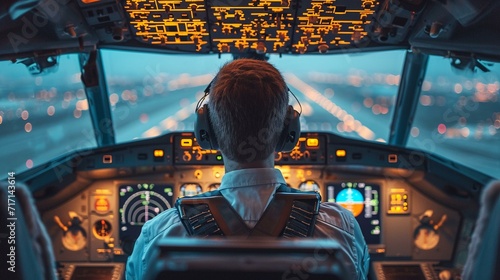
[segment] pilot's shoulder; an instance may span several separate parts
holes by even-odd
[[[154,239],[159,236],[186,236],[187,234],[182,223],[176,208],[171,208],[162,212],[158,215],[144,224],[142,232],[149,240]]]
[[[356,222],[354,217],[351,212],[340,205],[336,203],[330,202],[324,202],[320,204],[319,215],[318,213],[317,222],[327,224],[334,227],[339,228],[352,234],[354,234],[355,225],[353,224]]]

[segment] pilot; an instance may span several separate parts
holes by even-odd
[[[224,159],[225,173],[219,188],[220,192],[249,228],[254,227],[261,217],[277,189],[286,183],[280,171],[274,168],[275,149],[284,126],[289,101],[288,89],[283,77],[277,69],[266,61],[242,58],[225,64],[210,85],[208,107],[209,117],[217,143]],[[335,203],[321,203],[314,227],[313,238],[331,238],[340,242],[343,260],[347,267],[350,279],[366,279],[369,265],[369,256],[366,243],[359,226],[352,213]],[[163,212],[145,224],[139,237],[136,241],[132,255],[128,259],[126,271],[127,279],[142,279],[149,262],[154,242],[163,237],[180,237],[189,235],[180,218],[176,207]]]

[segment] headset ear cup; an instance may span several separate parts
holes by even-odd
[[[300,114],[289,104],[286,114],[285,119],[284,126],[276,147],[275,152],[288,152],[292,150],[296,145],[299,139],[300,135]]]
[[[205,104],[197,110],[196,114],[196,118],[194,126],[194,132],[196,139],[198,143],[202,149],[213,150],[218,150],[218,143],[213,130],[210,119],[209,114],[209,110],[207,104]]]

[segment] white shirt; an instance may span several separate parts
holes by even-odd
[[[286,184],[280,170],[271,168],[259,168],[237,170],[226,173],[223,178],[219,189],[224,197],[236,211],[251,229],[257,223],[270,201],[277,188],[282,184]],[[341,247],[341,257],[346,266],[350,279],[366,279],[368,271],[369,261],[368,249],[360,228],[352,213],[335,203],[321,203],[319,214],[317,218],[313,238],[331,238],[337,240]],[[128,259],[126,270],[126,276],[128,280],[142,279],[148,266],[149,258],[154,248],[154,242],[163,237],[180,237],[188,235],[179,217],[177,209],[172,208],[161,213],[143,226],[141,234],[137,240],[132,254]]]

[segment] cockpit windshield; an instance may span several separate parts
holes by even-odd
[[[422,87],[415,118],[408,142],[409,147],[421,149],[431,153],[440,155],[468,166],[494,177],[500,178],[500,102],[499,98],[500,82],[500,63],[486,63],[477,68],[467,71],[459,70],[461,64],[464,68],[466,63],[454,60],[455,67],[450,67],[450,60],[436,56],[430,56],[426,74]]]
[[[0,61],[0,156],[4,161],[0,166],[0,174],[4,175],[8,172],[20,172],[42,164],[61,155],[87,148],[96,147],[96,142],[88,108],[88,104],[83,85],[80,78],[80,66],[77,54],[59,56],[57,68],[51,68],[49,73],[35,75],[31,75],[26,66],[20,63],[15,64],[10,61]]]
[[[298,98],[302,110],[301,123],[303,131],[326,131],[348,137],[388,143],[405,57],[406,50],[350,53],[333,55],[287,56],[270,55],[269,59],[283,74],[291,91]],[[69,54],[58,57],[58,68],[49,73],[32,76],[24,65],[6,61],[0,62],[0,146],[0,156],[10,160],[9,164],[0,166],[1,175],[8,172],[7,166],[19,172],[41,164],[61,154],[96,146],[87,100],[80,77],[80,65],[77,55]],[[105,125],[113,125],[116,142],[121,143],[152,137],[175,131],[193,131],[194,109],[205,88],[221,65],[234,58],[230,55],[202,55],[145,53],[104,49],[101,51],[113,121]],[[500,64],[484,64],[489,72],[478,70],[474,73],[456,72],[449,59],[431,56],[423,84],[407,146],[445,156],[499,179],[500,137],[500,116],[498,95],[500,87]],[[296,109],[300,109],[296,100],[291,95],[290,100]]]
[[[298,111],[302,107],[301,123],[303,131],[327,131],[350,137],[384,142],[388,140],[393,107],[396,97],[405,51],[399,50],[385,52],[330,56],[326,61],[324,56],[309,56],[307,60],[299,56],[285,56],[271,55],[268,61],[276,66],[283,74],[292,93],[296,95],[300,105],[294,97],[290,95],[290,101]],[[225,62],[233,59],[230,55],[219,57],[215,55],[209,56],[142,54],[108,50],[103,52],[103,56],[115,127],[117,142],[128,141],[139,138],[151,137],[174,131],[192,130],[194,121],[194,109],[206,86]],[[387,57],[391,57],[391,63],[386,62]]]

